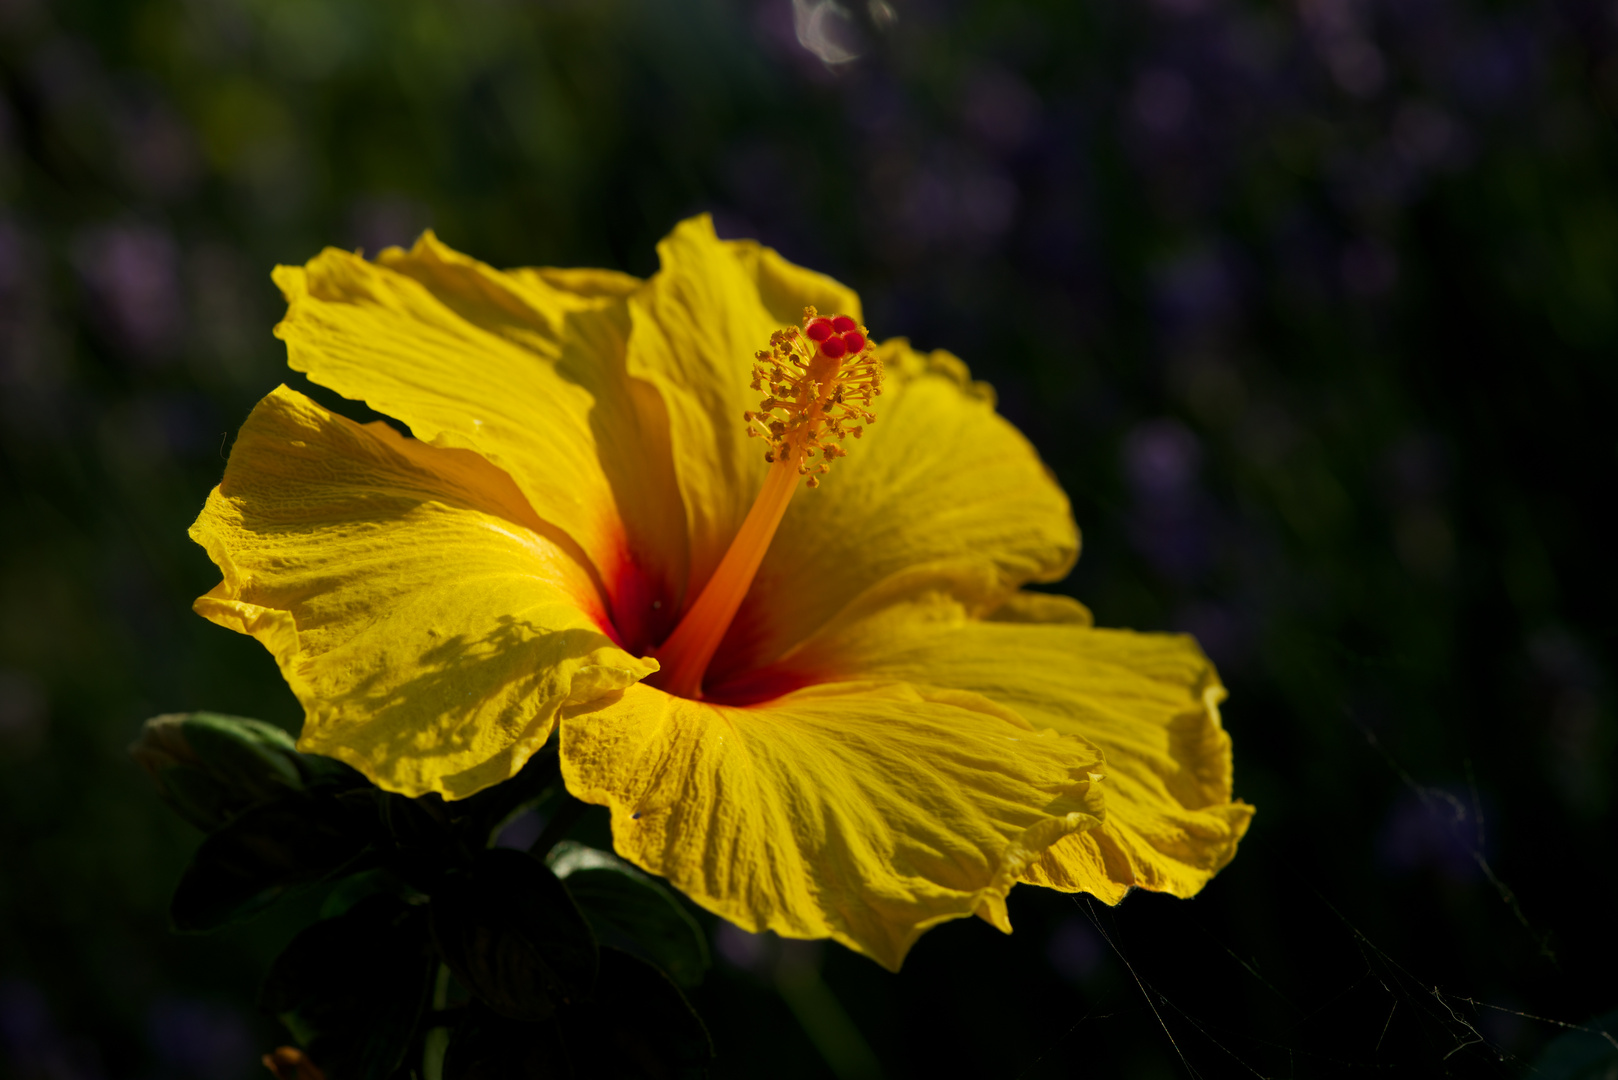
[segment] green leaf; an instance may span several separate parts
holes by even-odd
[[[384,867],[375,867],[345,877],[338,881],[322,901],[319,915],[320,919],[330,919],[342,915],[362,901],[375,895],[384,894],[402,898],[411,892],[395,873]]]
[[[340,801],[294,793],[247,810],[204,840],[178,885],[169,910],[174,930],[187,933],[210,931],[248,917],[265,908],[289,890],[323,880],[356,861],[372,839],[365,818]]]
[[[186,819],[204,830],[214,830],[247,807],[304,786],[292,738],[275,726],[257,720],[200,712],[185,714],[167,714],[149,719],[128,751],[156,781],[161,797]]]
[[[206,832],[219,828],[248,805],[242,801],[240,790],[233,790],[215,777],[183,765],[167,765],[149,769],[158,786],[160,796],[166,804],[188,822]]]
[[[203,712],[163,715],[147,720],[129,752],[156,781],[160,796],[184,818],[206,831],[215,830],[248,808],[287,793],[306,789],[333,790],[362,786],[365,782],[360,773],[332,759],[299,753],[291,736],[276,726],[258,720]]]
[[[568,1011],[558,1019],[570,1060],[579,1079],[653,1076],[694,1080],[705,1075],[714,1055],[708,1031],[679,989],[657,968],[629,954],[610,947],[600,949],[600,971],[594,1000]]]
[[[412,799],[402,795],[372,789],[370,793],[374,798],[386,837],[382,843],[388,863],[413,887],[427,893],[433,893],[442,882],[445,873],[469,865],[476,850],[467,848],[453,828],[443,800],[435,794]]]
[[[1530,1074],[1550,1080],[1603,1080],[1618,1071],[1618,1009],[1586,1022],[1582,1030],[1570,1031],[1549,1043],[1536,1060]]]
[[[318,755],[298,752],[296,762],[303,776],[307,790],[336,793],[347,790],[369,788],[371,783],[359,771],[336,759]]]
[[[295,788],[302,781],[296,762],[295,740],[282,729],[262,721],[202,712],[182,716],[181,729],[193,753],[224,779],[248,783],[260,780],[272,785]]]
[[[276,961],[260,995],[260,1006],[282,1021],[330,1080],[384,1080],[399,1066],[410,1047],[430,994],[435,960],[430,948],[426,909],[407,904],[395,896],[377,895],[361,900],[342,916],[317,922],[300,933]]]
[[[567,891],[543,864],[526,854],[502,849],[480,851],[469,872],[449,876],[432,896],[432,932],[445,962],[469,990],[497,1013],[518,1020],[541,1020],[550,1017],[559,1005],[586,997],[595,983],[597,960],[595,937]]]
[[[672,893],[654,879],[611,854],[566,841],[555,848],[547,860],[553,871],[561,878],[600,940],[636,953],[661,968],[682,988],[698,986],[712,963],[706,939],[699,924]]]

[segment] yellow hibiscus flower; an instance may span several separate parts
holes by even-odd
[[[683,222],[660,246],[661,270],[646,281],[606,270],[491,269],[425,236],[410,251],[387,249],[373,262],[334,249],[274,275],[290,305],[278,328],[295,370],[410,427],[411,439],[383,423],[357,424],[282,386],[251,413],[192,532],[224,576],[195,606],[207,618],[261,640],[307,711],[299,748],[343,760],[389,791],[461,798],[513,776],[558,728],[562,778],[577,798],[609,807],[616,851],[746,930],[835,939],[893,969],[927,926],[975,913],[1009,933],[1004,897],[1017,881],[1091,893],[1112,904],[1133,886],[1190,896],[1232,857],[1252,810],[1233,798],[1218,676],[1190,637],[1095,629],[1081,604],[1022,587],[1064,577],[1079,549],[1068,501],[1025,439],[994,411],[992,393],[948,353],[920,354],[903,340],[867,343],[853,292],[750,241],[719,241],[706,217]],[[828,313],[798,328],[806,306]]]

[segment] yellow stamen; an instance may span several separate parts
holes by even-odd
[[[710,662],[749,589],[802,476],[815,488],[835,458],[847,454],[837,441],[847,435],[862,436],[863,426],[848,426],[852,419],[874,424],[875,417],[866,407],[880,391],[883,368],[871,349],[864,327],[845,316],[821,318],[812,307],[805,309],[803,330],[793,327],[772,334],[770,350],[758,352],[752,387],[767,393],[758,410],[745,413],[749,436],[763,437],[770,443],[764,459],[772,464],[759,495],[710,580],[656,655],[662,668],[651,681],[669,693],[694,699],[702,697],[702,680]],[[814,467],[808,461],[818,453],[822,460]]]

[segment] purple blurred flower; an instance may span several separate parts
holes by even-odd
[[[8,977],[0,980],[0,1043],[14,1060],[36,1050],[55,1038],[48,1007],[43,995],[37,986],[23,979]]]
[[[1160,419],[1141,424],[1132,430],[1125,439],[1123,451],[1126,478],[1138,501],[1155,504],[1184,502],[1194,494],[1202,456],[1200,442],[1182,423],[1171,419]]]
[[[1390,127],[1390,140],[1396,153],[1410,166],[1423,170],[1454,168],[1463,161],[1465,153],[1465,133],[1452,115],[1440,106],[1428,101],[1414,101],[1403,104],[1395,114]]]
[[[1046,956],[1048,963],[1062,978],[1071,983],[1081,984],[1092,978],[1100,968],[1105,956],[1105,945],[1098,933],[1084,918],[1071,916],[1056,927],[1047,943]]]
[[[1479,877],[1482,872],[1477,859],[1482,855],[1474,807],[1453,793],[1430,788],[1404,793],[1390,808],[1382,828],[1378,846],[1380,862],[1387,868],[1400,874],[1427,868],[1454,882],[1463,883]]]
[[[184,999],[165,999],[151,1004],[147,1014],[147,1031],[149,1042],[165,1076],[193,1078],[197,1080],[234,1080],[251,1072],[256,1073],[253,1036],[241,1014],[224,1005]]]
[[[1524,88],[1536,81],[1537,70],[1543,66],[1544,35],[1539,27],[1520,17],[1516,19],[1502,18],[1493,24],[1474,31],[1460,46],[1449,53],[1450,63],[1447,80],[1455,93],[1475,106],[1491,109],[1522,97]]]
[[[169,232],[150,224],[110,224],[89,229],[79,235],[73,246],[73,261],[93,301],[95,317],[105,333],[119,346],[143,362],[152,363],[169,359],[181,338],[183,323],[178,249]]]
[[[1239,299],[1237,282],[1229,260],[1218,245],[1207,243],[1157,267],[1154,276],[1154,291],[1159,317],[1170,332],[1194,332],[1228,320],[1235,313]]]
[[[1372,40],[1365,24],[1364,4],[1351,0],[1303,0],[1300,6],[1301,17],[1328,71],[1339,87],[1355,97],[1368,98],[1377,94],[1387,82],[1387,63],[1381,51]]]
[[[1397,256],[1389,246],[1374,238],[1362,238],[1346,246],[1341,257],[1340,267],[1343,283],[1349,292],[1363,297],[1372,297],[1388,293],[1397,282],[1399,273]]]
[[[1191,634],[1217,666],[1228,673],[1241,665],[1247,659],[1248,645],[1246,630],[1233,612],[1224,606],[1206,601],[1199,601],[1178,609],[1172,621],[1174,629]]]
[[[987,145],[1003,153],[1017,151],[1036,134],[1040,120],[1041,102],[1034,90],[1017,73],[995,66],[986,66],[979,69],[967,80],[963,97],[962,113],[966,129]]]
[[[94,1047],[82,1041],[66,1041],[57,1029],[44,995],[38,986],[21,978],[0,976],[0,1074],[33,1080],[99,1080],[104,1074]]]
[[[1193,88],[1184,74],[1171,68],[1153,67],[1141,72],[1136,78],[1130,98],[1132,115],[1137,123],[1149,133],[1158,136],[1170,136],[1178,133],[1192,117],[1194,102]]]
[[[395,194],[370,195],[357,200],[349,208],[345,231],[354,247],[372,254],[391,246],[409,247],[432,223],[431,209],[419,201]]]
[[[202,161],[194,135],[179,116],[162,101],[150,95],[135,95],[113,117],[124,174],[139,191],[164,199],[179,199],[191,193],[202,178]]]
[[[1209,535],[1211,524],[1207,500],[1197,485],[1202,453],[1199,441],[1185,426],[1170,418],[1141,423],[1126,436],[1123,446],[1123,472],[1134,497],[1129,519],[1129,534],[1135,547],[1159,572],[1179,580],[1191,579],[1206,566],[1210,552]]]
[[[1006,172],[957,145],[939,144],[925,160],[917,162],[893,152],[877,161],[871,179],[878,224],[890,233],[892,243],[903,253],[916,258],[927,252],[978,252],[996,245],[1012,225],[1019,202],[1019,188]]]

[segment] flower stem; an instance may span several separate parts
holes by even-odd
[[[448,1027],[438,1026],[430,1029],[425,1035],[423,1049],[423,1075],[426,1080],[441,1080],[444,1057],[448,1047],[450,1033]],[[431,1004],[434,1011],[442,1011],[447,1005],[451,973],[447,966],[441,963],[438,967]]]

